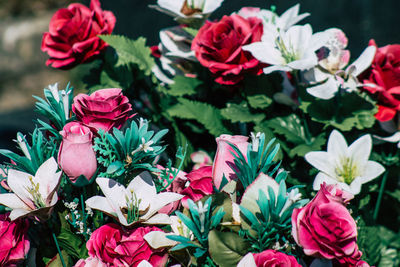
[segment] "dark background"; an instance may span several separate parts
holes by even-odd
[[[79,67],[71,71],[55,70],[45,66],[46,55],[40,51],[41,37],[42,33],[48,29],[48,24],[52,15],[58,8],[65,7],[73,1],[69,0],[0,0],[0,148],[14,148],[13,140],[17,131],[27,134],[33,130],[34,126],[32,122],[36,115],[32,112],[34,102],[31,95],[42,95],[42,89],[49,84],[59,81],[62,88],[70,80],[79,92],[84,86],[81,81],[84,68]],[[300,23],[310,23],[315,32],[334,27],[342,29],[346,34],[349,40],[349,47],[353,59],[357,58],[373,37],[379,46],[400,42],[399,14],[400,0],[302,0],[300,4],[300,13],[308,12],[312,14]],[[148,39],[148,45],[155,45],[159,42],[158,33],[162,28],[177,25],[172,18],[148,7],[149,4],[156,4],[156,0],[101,0],[103,9],[113,11],[118,21],[114,33],[126,35],[133,38],[144,36]],[[276,5],[276,10],[279,15],[299,1],[292,0],[225,0],[220,8],[209,19],[217,19],[236,11],[245,6],[268,8],[272,5]],[[16,41],[10,43],[6,31],[13,34]],[[79,1],[88,5],[90,0]]]

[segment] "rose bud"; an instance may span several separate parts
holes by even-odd
[[[58,155],[58,162],[62,170],[68,177],[72,183],[75,183],[78,177],[82,175],[89,181],[92,179],[97,169],[97,161],[95,151],[93,150],[92,143],[93,134],[89,128],[78,122],[71,122],[66,124],[60,133],[64,139],[61,143]]]

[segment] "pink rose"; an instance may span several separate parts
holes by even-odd
[[[117,21],[112,12],[108,11],[102,11],[99,0],[92,0],[90,4],[90,8],[78,3],[70,4],[67,8],[63,8],[57,11],[53,16],[50,22],[49,28],[49,32],[44,33],[43,37],[41,50],[48,53],[51,58],[47,60],[46,65],[52,65],[54,68],[69,69],[79,64],[88,62],[94,59],[106,48],[107,44],[97,36],[101,34],[111,34]]]
[[[326,185],[324,182],[317,194],[305,207],[298,209],[294,209],[292,216],[292,234],[297,244],[303,248],[306,255],[316,257],[320,257],[328,259],[335,259],[340,262],[347,262],[351,260],[359,261],[361,253],[358,249],[357,242],[357,225],[347,209],[344,205],[349,199],[349,195],[345,193],[335,185]]]
[[[132,108],[128,98],[122,94],[122,89],[114,88],[109,89],[102,89],[95,92],[90,95],[80,94],[75,97],[72,107],[73,112],[76,114],[78,120],[88,127],[93,128],[97,130],[102,129],[107,132],[111,130],[114,127],[120,129],[128,119],[133,117],[128,114],[132,111]]]
[[[207,153],[207,152],[199,150],[200,151],[193,152],[190,156],[191,159],[193,163],[195,163],[195,165],[193,167],[193,169],[199,169],[199,168],[204,166],[208,166],[212,165],[212,161],[210,157]]]
[[[282,266],[289,267],[301,267],[301,265],[299,264],[294,256],[288,255],[281,252],[270,249],[269,249],[259,253],[254,253],[253,256],[257,267],[278,267]]]
[[[192,43],[191,49],[195,51],[196,57],[202,65],[210,70],[216,78],[215,81],[220,84],[231,85],[239,83],[244,77],[244,73],[253,73],[258,75],[262,73],[263,64],[253,57],[250,52],[242,50],[242,47],[249,44],[260,41],[263,33],[263,24],[261,19],[254,17],[244,18],[236,14],[225,16],[219,21],[215,22],[206,21],[194,39]]]
[[[90,256],[92,257],[96,257],[103,262],[112,266],[137,266],[142,260],[146,260],[154,266],[165,266],[168,256],[166,249],[152,249],[144,239],[143,236],[152,231],[163,231],[156,227],[141,227],[130,230],[128,229],[123,229],[117,224],[110,223],[102,226],[93,232],[86,245]]]
[[[25,258],[30,248],[30,243],[27,234],[29,226],[28,220],[24,219],[18,219],[11,222],[9,218],[9,213],[5,214],[0,214],[0,266],[18,266]]]
[[[215,186],[219,189],[221,183],[224,175],[228,181],[236,179],[236,175],[230,166],[234,166],[234,156],[230,153],[232,152],[236,154],[228,143],[228,142],[236,146],[247,159],[247,149],[249,144],[247,141],[249,137],[237,135],[233,136],[224,134],[217,138],[216,137],[217,147],[217,151],[214,159],[212,176]]]
[[[198,169],[192,171],[186,176],[190,182],[188,186],[182,191],[180,193],[186,196],[181,200],[184,207],[188,207],[187,200],[190,199],[195,202],[201,199],[205,196],[213,194],[214,192],[212,181],[212,166],[205,166]]]
[[[61,168],[71,181],[74,183],[80,175],[84,175],[88,181],[92,179],[97,169],[97,161],[95,153],[92,146],[92,142],[93,134],[88,127],[85,126],[78,122],[70,122],[64,126],[63,130],[60,133],[64,139],[61,143],[58,155],[58,162]]]
[[[73,266],[76,267],[108,267],[107,265],[97,258],[95,257],[90,257],[86,259],[81,259]]]

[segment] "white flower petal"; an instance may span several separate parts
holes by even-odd
[[[362,183],[366,183],[380,176],[385,170],[385,169],[380,163],[373,161],[368,161],[365,167],[364,173],[362,176]]]
[[[29,208],[16,194],[10,193],[2,193],[4,194],[0,194],[0,204],[8,207],[12,209],[23,209],[30,210],[30,206]]]
[[[35,183],[39,183],[39,192],[45,201],[48,197],[48,196],[52,194],[58,185],[61,177],[61,172],[56,173],[58,168],[58,166],[56,160],[52,157],[51,157],[42,164],[38,169],[35,175],[34,180]]]
[[[224,0],[205,0],[205,4],[203,9],[203,13],[206,14],[212,13],[213,12],[218,8],[219,8]]]
[[[274,47],[276,46],[272,43],[262,42],[256,42],[258,43],[253,43],[242,47],[243,50],[248,51],[252,54],[255,58],[264,63],[267,63],[271,65],[280,65],[285,64],[285,61],[281,54],[281,52]]]
[[[28,204],[32,202],[31,199],[31,195],[28,191],[27,189],[32,187],[32,183],[29,181],[29,177],[31,177],[33,181],[33,175],[16,170],[12,169],[9,169],[8,173],[7,182],[8,185],[13,192],[23,201]]]
[[[320,190],[320,186],[325,182],[327,185],[332,184],[338,184],[338,181],[331,177],[321,172],[319,173],[318,173],[314,180],[313,185],[313,190],[317,190],[316,191]]]
[[[161,8],[171,11],[173,13],[177,14],[181,14],[181,10],[184,4],[185,0],[172,0],[174,1],[168,0],[158,0],[157,3]]]
[[[368,134],[359,138],[349,146],[348,150],[351,157],[357,165],[358,166],[365,166],[366,162],[367,162],[371,152],[372,146],[372,140],[371,136]]]
[[[256,263],[255,262],[254,257],[252,253],[247,253],[240,261],[237,266],[238,267],[257,267]]]
[[[125,187],[114,180],[113,179],[105,178],[97,178],[96,181],[109,203],[113,210],[117,211],[118,210],[122,207],[126,206],[126,199],[127,193]]]
[[[115,217],[117,217],[116,210],[111,206],[109,202],[105,197],[97,196],[93,196],[85,201],[85,204],[92,209],[95,209],[103,212]]]
[[[382,140],[387,142],[396,143],[400,142],[400,132],[397,132],[391,136],[387,137],[382,137],[374,135],[373,137],[379,140]]]
[[[179,243],[177,242],[172,240],[168,238],[167,239],[167,235],[171,235],[172,234],[168,234],[162,231],[153,231],[148,233],[143,237],[146,241],[153,249],[157,249],[166,247],[170,247],[174,246]]]
[[[171,224],[172,222],[168,215],[166,214],[158,213],[153,216],[145,221],[143,221],[143,224],[148,224],[155,225],[160,224],[162,225]]]
[[[311,95],[318,98],[326,100],[333,98],[338,90],[338,85],[333,77],[330,77],[325,83],[315,86],[307,88],[307,92]]]
[[[340,186],[343,190],[348,192],[354,195],[356,195],[360,193],[361,189],[361,187],[363,183],[362,179],[359,177],[355,179],[354,179],[350,185],[349,185],[342,183],[339,184]]]
[[[152,197],[150,204],[150,207],[147,213],[140,218],[142,218],[146,220],[148,219],[165,206],[175,201],[182,199],[184,196],[180,194],[169,192],[163,192],[165,193],[160,193]]]
[[[348,69],[352,66],[356,67],[352,74],[355,78],[356,77],[369,67],[371,65],[375,55],[376,51],[376,47],[374,46],[368,46],[362,53],[359,58],[348,67]]]
[[[136,266],[139,267],[153,267],[153,265],[149,262],[147,260],[143,260]]]
[[[272,66],[264,68],[263,71],[265,74],[269,74],[275,71],[280,71],[289,72],[293,70],[289,67],[281,65],[274,65],[276,66]]]
[[[335,160],[335,162],[331,162],[331,164],[335,165],[340,163],[340,159],[345,156],[347,156],[348,145],[344,137],[339,131],[335,130],[333,130],[330,135],[328,140],[327,151]]]
[[[313,167],[330,175],[333,175],[334,171],[334,166],[332,165],[332,161],[330,156],[329,153],[322,151],[314,151],[312,152],[308,152],[305,156],[306,161],[312,165]]]
[[[318,64],[318,60],[316,55],[314,54],[309,54],[311,55],[306,55],[306,56],[298,60],[290,62],[287,64],[290,68],[300,70],[306,70],[310,69],[314,67]]]
[[[297,25],[290,27],[284,35],[283,40],[284,43],[287,49],[294,49],[297,55],[302,56],[305,51],[309,46],[309,42],[311,41],[312,33],[312,28],[310,24],[307,24],[302,26],[298,25]]]
[[[31,212],[31,211],[24,209],[13,209],[10,214],[9,217],[11,221],[12,221],[19,218],[20,217],[24,216]]]

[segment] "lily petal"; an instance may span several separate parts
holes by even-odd
[[[356,77],[369,67],[371,65],[375,55],[376,51],[376,47],[374,46],[368,46],[362,53],[356,61],[348,67],[348,69],[352,66],[356,67],[352,74]]]
[[[12,221],[28,214],[29,212],[30,214],[30,211],[25,209],[13,209],[10,214],[9,217],[11,221]]]
[[[8,207],[12,209],[23,209],[30,210],[31,208],[15,194],[11,193],[2,193],[4,194],[0,194],[0,204]]]
[[[348,149],[352,159],[357,161],[359,166],[360,165],[362,166],[365,165],[369,158],[372,147],[372,140],[371,136],[368,134],[359,138],[353,143],[352,143]]]
[[[158,224],[165,225],[173,223],[167,214],[157,213],[159,214],[156,214],[147,220],[142,222],[144,223],[142,224],[149,224],[153,225]]]
[[[320,190],[320,187],[324,182],[329,185],[330,184],[338,184],[339,182],[331,177],[321,172],[319,172],[315,178],[313,184],[313,190],[317,190],[316,191]]]
[[[179,243],[177,242],[167,238],[167,235],[171,235],[172,234],[168,234],[162,231],[153,231],[148,233],[143,237],[146,241],[153,249],[157,249],[166,247],[170,247],[174,246]]]
[[[368,161],[366,166],[365,168],[364,175],[362,175],[362,183],[366,183],[380,176],[385,170],[385,169],[380,163],[373,161]]]

